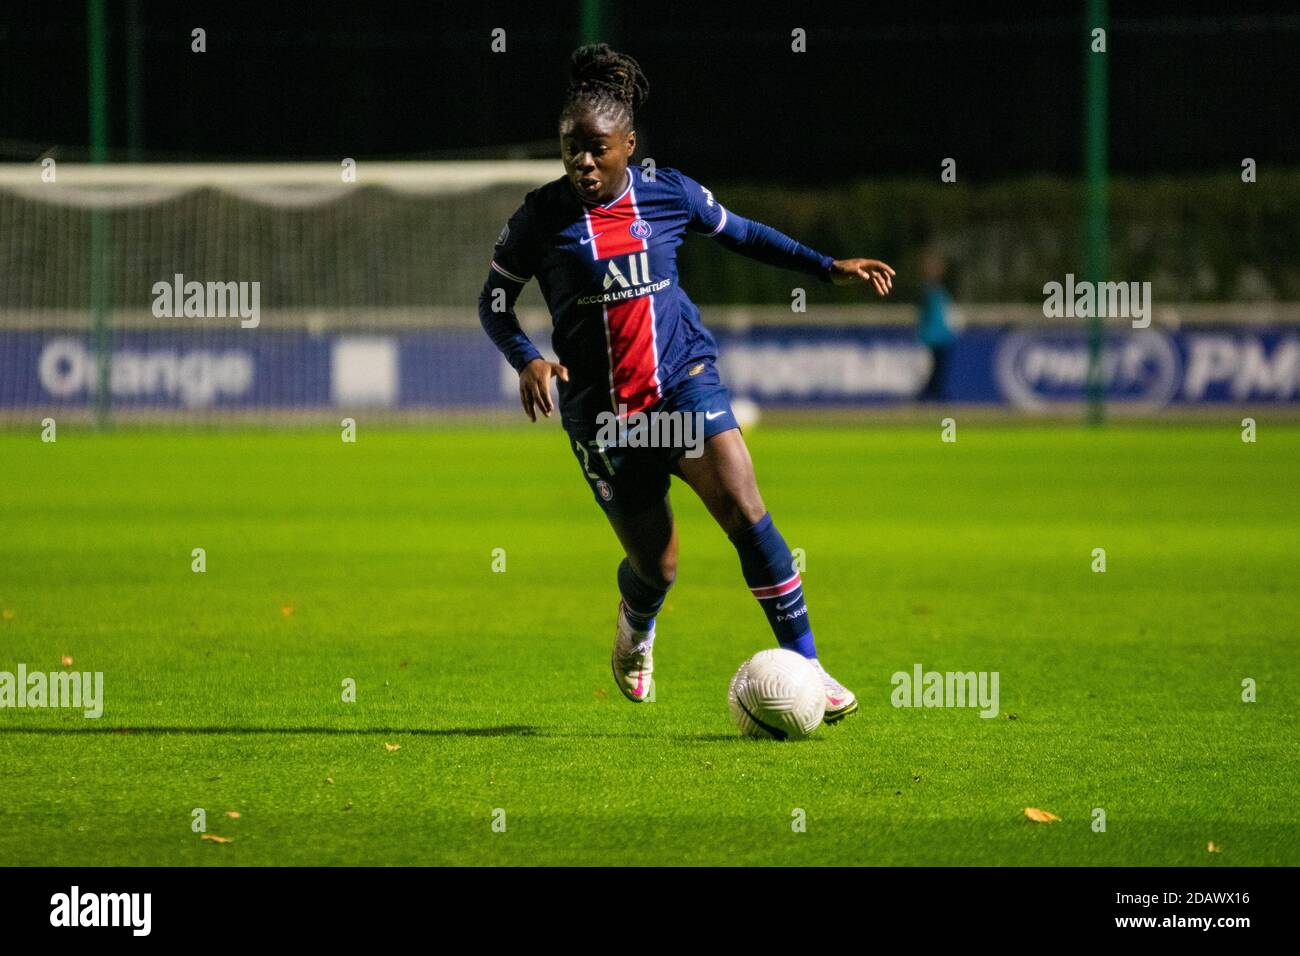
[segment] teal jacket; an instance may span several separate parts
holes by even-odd
[[[941,285],[933,284],[925,287],[919,305],[917,334],[920,341],[928,347],[940,347],[950,345],[956,337],[947,324],[947,315],[952,301]]]

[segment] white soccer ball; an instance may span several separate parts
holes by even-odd
[[[742,665],[731,680],[728,693],[729,710],[742,735],[758,738],[799,739],[809,736],[822,721],[826,704],[823,680],[814,665],[802,655],[785,649],[775,648],[760,651]]]

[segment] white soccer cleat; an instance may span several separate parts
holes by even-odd
[[[655,634],[653,626],[649,632],[635,630],[625,616],[623,604],[620,600],[617,619],[616,636],[611,662],[614,678],[622,694],[633,702],[644,702],[653,698],[653,645]]]
[[[829,724],[833,723],[856,712],[859,706],[855,695],[832,677],[816,658],[810,660],[821,676],[825,690],[826,707],[822,722]]]

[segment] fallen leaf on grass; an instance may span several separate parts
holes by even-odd
[[[385,743],[384,746],[387,751],[391,753],[401,749],[401,745],[397,744],[393,744]]]
[[[241,818],[241,813],[238,811],[226,811],[224,814],[225,817],[233,819],[237,819]]]
[[[232,843],[234,839],[224,837],[214,834],[201,834],[201,840],[206,841],[210,841],[216,843],[225,844]]]
[[[1053,813],[1032,807],[1025,807],[1024,812],[1025,816],[1033,821],[1042,823],[1059,822],[1060,818]]]
[[[334,781],[332,777],[326,777],[325,779],[325,783],[332,785],[334,784]]]
[[[280,609],[282,616],[287,617],[292,616],[294,612],[294,607],[290,604],[284,604]]]
[[[606,690],[603,688],[598,688],[593,692],[597,698],[604,699],[608,697]]]
[[[73,658],[69,655],[61,655],[61,665],[65,667],[73,665]]]
[[[1207,847],[1207,851],[1213,853],[1221,853],[1221,848],[1217,846],[1213,841],[1209,841]]]

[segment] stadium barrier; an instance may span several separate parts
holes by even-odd
[[[130,415],[200,422],[284,420],[363,408],[413,416],[516,407],[516,378],[479,328],[476,309],[493,242],[526,191],[560,172],[558,161],[249,165],[0,165],[0,419],[22,421],[53,413],[91,416],[102,424]],[[1004,186],[961,195],[888,182],[855,187],[831,204],[796,208],[781,190],[736,187],[738,206],[828,248],[870,249],[886,257],[914,230],[886,216],[887,199],[914,195],[927,223],[944,222],[945,246],[967,280],[959,286],[961,334],[952,352],[946,400],[1038,413],[1083,401],[1089,371],[1086,321],[1047,321],[1038,298],[1045,279],[1073,274],[1071,245],[1046,238],[1015,216]],[[905,269],[892,302],[880,303],[856,289],[835,289],[696,241],[683,245],[683,275],[720,347],[720,366],[734,394],[769,406],[882,408],[912,403],[929,375],[931,356],[916,340]],[[1242,402],[1300,407],[1300,304],[1285,301],[1293,289],[1290,246],[1278,239],[1279,256],[1263,250],[1247,259],[1272,265],[1253,281],[1225,280],[1194,302],[1153,307],[1150,329],[1108,324],[1102,358],[1106,397],[1114,406],[1149,411]],[[1157,190],[1159,200],[1116,184],[1132,226],[1185,221],[1175,215],[1197,190],[1186,183]],[[1039,184],[1044,204],[1027,206],[1063,236],[1075,189]],[[1137,258],[1117,274],[1151,280],[1154,303],[1175,301],[1169,268]],[[549,341],[549,320],[535,282],[519,299],[520,320],[541,346]],[[744,301],[790,302],[794,285],[807,286],[807,308],[735,305]],[[830,223],[871,223],[870,234],[824,232]],[[1265,201],[1252,193],[1231,200],[1254,215]],[[196,282],[207,296],[193,311],[187,289]],[[1287,193],[1300,201],[1300,174]],[[1241,301],[1209,303],[1221,293]],[[833,215],[847,202],[853,217]]]
[[[234,320],[158,320],[138,314],[109,323],[109,394],[114,415],[157,409],[219,416],[223,411],[315,411],[377,409],[411,412],[512,407],[518,401],[516,378],[467,311],[397,310],[370,314],[362,324],[321,313],[266,313],[257,329],[241,329]],[[930,374],[930,354],[915,338],[905,305],[869,308],[816,308],[796,318],[784,308],[704,309],[718,343],[720,369],[733,394],[770,406],[879,406],[913,402]],[[1102,355],[1106,399],[1114,405],[1149,411],[1179,406],[1233,403],[1300,403],[1300,308],[1186,305],[1159,310],[1150,329],[1108,325]],[[972,306],[953,349],[945,400],[1040,412],[1084,400],[1088,373],[1088,337],[1085,323],[1048,322],[1030,306]],[[95,401],[98,363],[93,335],[74,325],[61,329],[48,316],[24,323],[12,314],[0,332],[0,407],[10,414],[89,409]],[[534,309],[524,313],[525,325],[541,345],[547,344],[544,315]]]

